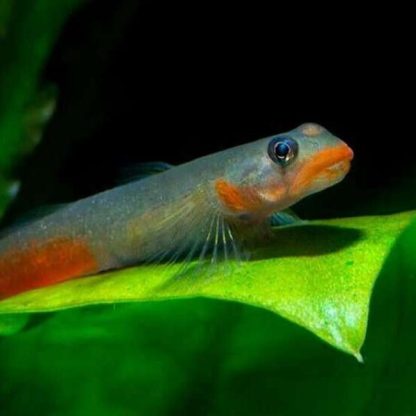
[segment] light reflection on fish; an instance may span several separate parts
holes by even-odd
[[[175,260],[180,257],[193,258],[211,262],[240,257],[240,243],[270,228],[270,217],[288,208],[304,197],[329,187],[341,181],[349,170],[353,152],[345,143],[317,124],[308,123],[288,132],[272,136],[203,157],[159,173],[69,204],[48,215],[5,234],[0,241],[0,299],[36,288],[47,286],[63,281],[112,269],[118,269],[142,262],[159,262]]]

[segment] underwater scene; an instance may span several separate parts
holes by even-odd
[[[29,415],[239,415],[359,415],[416,415],[415,355],[416,279],[416,167],[413,149],[413,114],[401,95],[408,90],[407,57],[387,43],[381,31],[377,43],[369,34],[368,17],[363,10],[333,10],[333,19],[327,19],[316,5],[301,10],[294,4],[245,5],[145,0],[0,0],[0,416]],[[350,35],[352,21],[357,39]]]

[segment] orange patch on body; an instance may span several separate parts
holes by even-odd
[[[238,187],[222,179],[220,179],[215,182],[215,188],[218,196],[220,200],[226,208],[233,212],[242,212],[247,211],[254,210],[260,206],[261,201],[255,192],[248,187]]]
[[[22,249],[16,248],[0,254],[0,299],[7,297],[29,290],[46,286],[74,278],[93,273],[98,271],[98,266],[94,257],[85,242],[63,237],[59,237],[43,242],[32,241],[28,246]]]
[[[301,192],[311,184],[318,176],[323,174],[329,180],[334,178],[338,173],[331,171],[331,167],[340,164],[340,169],[346,171],[349,169],[349,163],[353,157],[353,151],[345,144],[340,144],[342,145],[321,150],[317,153],[300,168],[296,176],[292,185],[292,189],[294,193]]]
[[[215,188],[218,196],[221,202],[226,208],[235,213],[242,212],[261,213],[266,214],[270,207],[270,204],[276,204],[285,192],[285,187],[272,184],[257,188],[246,186],[239,187],[222,179],[218,179],[215,184]]]

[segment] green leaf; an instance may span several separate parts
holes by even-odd
[[[35,414],[164,415],[201,414],[246,416],[251,415],[414,415],[416,407],[415,362],[416,335],[414,328],[416,285],[416,258],[413,253],[416,242],[416,223],[412,223],[399,238],[384,264],[373,291],[367,337],[363,350],[366,365],[354,365],[349,358],[315,340],[311,334],[266,310],[235,303],[203,299],[193,299],[164,302],[146,302],[77,308],[57,313],[36,314],[29,328],[11,337],[0,337],[0,407],[5,415]]]
[[[366,363],[373,368],[377,385],[367,406],[365,414],[377,415],[384,414],[404,415],[415,414],[416,408],[416,386],[414,382],[416,367],[415,353],[416,345],[415,319],[416,315],[416,258],[415,254],[416,240],[416,220],[411,225],[407,227],[397,241],[384,266],[376,285],[370,314],[368,339],[364,347],[364,352],[367,358]]]
[[[311,222],[307,224],[275,229],[275,242],[257,251],[253,260],[236,265],[231,269],[229,265],[218,266],[208,277],[203,272],[200,277],[195,275],[178,279],[172,278],[180,265],[168,267],[161,265],[141,266],[71,281],[57,285],[24,293],[0,302],[0,314],[50,311],[92,304],[171,299],[201,296],[241,302],[270,310],[308,329],[330,344],[360,359],[360,350],[365,338],[370,297],[375,280],[381,269],[385,258],[399,234],[410,221],[415,213],[404,213],[390,216],[351,218]]]

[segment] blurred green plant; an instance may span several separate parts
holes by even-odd
[[[6,35],[8,24],[9,26],[9,21],[14,1],[12,0],[0,0],[0,39],[4,37]]]
[[[51,87],[39,90],[39,78],[44,65],[65,21],[73,10],[80,4],[83,0],[64,0],[59,2],[51,0],[21,0],[17,1],[1,0],[0,5],[0,215],[14,195],[16,183],[13,177],[13,169],[20,160],[32,150],[39,140],[42,127],[48,120],[53,111],[55,92]]]

